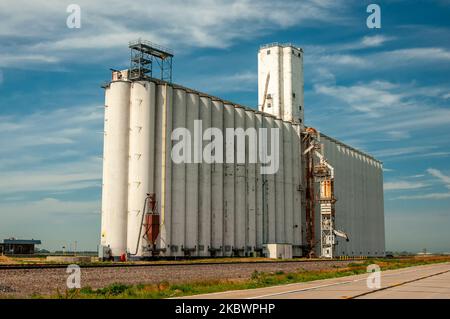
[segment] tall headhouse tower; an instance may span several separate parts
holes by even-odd
[[[304,125],[304,88],[303,65],[303,50],[290,44],[283,44],[273,43],[261,47],[258,53],[258,104],[259,110],[273,115],[286,121],[292,121]]]

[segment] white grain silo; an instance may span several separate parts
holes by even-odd
[[[127,233],[128,173],[129,125],[130,89],[131,82],[126,80],[119,80],[117,81],[112,81],[106,91],[105,122],[103,168],[102,217],[102,244],[109,247],[113,256],[120,256],[127,252]]]
[[[147,69],[132,67],[130,71],[113,71],[113,79],[105,89],[105,125],[103,173],[101,246],[110,248],[114,258],[127,253],[129,257],[175,256],[241,256],[262,255],[275,252],[275,256],[303,256],[310,248],[321,254],[318,246],[309,246],[305,238],[305,151],[303,143],[306,131],[303,119],[303,51],[291,45],[273,44],[261,47],[258,53],[259,110],[247,107],[174,84],[168,79],[158,79],[145,75]],[[324,134],[319,134],[325,157],[335,170],[334,188],[336,193],[335,224],[349,235],[351,241],[337,240],[334,256],[384,256],[384,222],[381,162]],[[144,235],[143,208],[148,193],[154,193],[156,200],[155,213],[159,216],[158,236],[153,246]],[[170,154],[178,140],[172,140],[172,131],[177,128],[186,128],[190,133],[189,156],[185,162],[175,163]],[[263,174],[265,164],[276,141],[279,147],[278,160],[279,169],[273,174]],[[139,42],[131,47],[142,53],[158,55],[164,59],[169,56],[159,47]],[[245,133],[243,155],[235,152],[242,139],[235,136],[237,128]],[[316,243],[320,241],[319,205],[316,209]],[[252,150],[258,144],[258,163],[250,162]],[[145,63],[146,59],[139,55],[132,55],[132,63]],[[270,129],[277,129],[279,133],[278,141],[272,138]],[[204,153],[214,154],[212,160],[205,161]],[[231,130],[233,140],[227,139],[227,128]],[[256,133],[256,141],[251,135],[252,128]],[[196,125],[200,119],[202,124],[201,129]],[[263,129],[269,130],[265,136]]]

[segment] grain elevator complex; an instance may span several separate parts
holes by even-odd
[[[275,43],[263,46],[258,51],[258,109],[250,108],[172,83],[172,52],[149,42],[139,40],[130,44],[131,58],[129,70],[112,70],[112,79],[105,87],[105,114],[101,236],[100,257],[122,258],[224,256],[261,256],[290,258],[303,256],[331,258],[341,256],[384,256],[385,250],[382,164],[376,159],[306,125],[304,115],[303,50],[292,45]],[[173,155],[178,143],[188,140],[182,154],[184,161],[174,160]],[[178,136],[178,129],[186,129],[191,135]],[[205,154],[213,155],[209,161]]]

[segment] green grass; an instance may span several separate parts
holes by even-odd
[[[75,290],[69,290],[62,294],[58,292],[53,298],[164,298],[177,297],[190,295],[211,293],[232,290],[252,289],[284,284],[304,282],[325,279],[341,277],[366,273],[366,267],[371,264],[378,264],[382,270],[390,270],[413,266],[444,262],[450,262],[450,257],[429,257],[427,258],[395,259],[371,259],[356,263],[351,263],[344,268],[336,268],[324,271],[307,271],[300,269],[295,272],[287,273],[280,271],[270,273],[254,271],[249,279],[237,280],[216,280],[200,281],[176,284],[170,284],[166,282],[155,284],[126,285],[117,283],[98,289],[93,289],[89,287],[85,287]]]

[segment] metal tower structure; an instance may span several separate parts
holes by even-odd
[[[307,244],[310,251],[310,257],[314,256],[315,238],[315,223],[314,225],[315,216],[314,212],[316,203],[318,203],[320,208],[320,257],[327,258],[334,258],[335,237],[338,236],[344,238],[348,241],[349,239],[346,233],[335,229],[335,204],[337,200],[334,194],[334,169],[328,162],[324,156],[323,144],[320,141],[320,133],[312,128],[307,128],[305,132],[305,137],[304,139],[306,148],[304,152],[306,160],[306,210]],[[319,183],[319,195],[316,199],[315,192],[315,183]],[[313,158],[318,157],[318,161]]]
[[[314,167],[314,155],[312,151],[314,149],[313,138],[309,131],[305,131],[302,141],[302,149],[305,149],[303,158],[304,176],[305,193],[304,191],[305,222],[306,242],[304,246],[305,252],[303,254],[309,258],[316,258],[315,251],[316,242],[315,237],[315,207],[316,203],[315,196]]]
[[[152,78],[158,78],[169,83],[172,83],[172,67],[173,51],[169,49],[145,40],[139,39],[135,41],[129,42],[130,54],[130,69],[129,80],[138,80]]]

